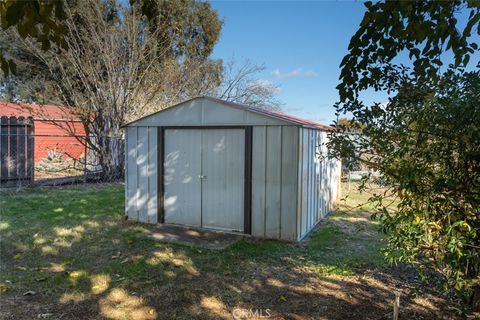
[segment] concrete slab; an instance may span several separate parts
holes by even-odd
[[[243,235],[239,234],[226,233],[219,231],[192,228],[173,225],[157,225],[154,229],[138,234],[138,236],[166,242],[212,249],[224,249],[237,241],[243,237]]]

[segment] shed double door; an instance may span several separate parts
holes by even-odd
[[[244,232],[244,192],[245,170],[245,129],[166,129],[164,136],[164,206],[165,222],[190,226]]]

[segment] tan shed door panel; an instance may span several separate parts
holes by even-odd
[[[245,131],[242,129],[207,129],[209,130],[202,130],[202,222],[203,227],[210,228],[243,232],[244,228],[244,190],[245,156]]]
[[[165,130],[164,163],[164,204],[165,222],[199,227],[201,226],[201,179],[199,178],[201,174],[201,131],[185,129],[177,130]]]
[[[166,129],[165,133],[164,160],[164,202],[165,222],[184,225],[217,229],[243,232],[244,228],[245,134],[244,129]]]

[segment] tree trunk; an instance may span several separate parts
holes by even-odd
[[[472,310],[478,312],[480,311],[480,285],[477,285],[473,287],[473,293],[471,303]]]
[[[102,181],[115,181],[124,178],[124,149],[123,140],[116,138],[102,138],[100,146],[102,151],[99,157],[99,164],[102,168]]]

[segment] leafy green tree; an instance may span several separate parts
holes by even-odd
[[[418,264],[420,268],[431,268],[444,276],[446,286],[471,297],[472,308],[480,310],[480,242],[478,236],[480,228],[480,114],[480,76],[478,69],[479,48],[472,33],[480,36],[480,1],[431,1],[407,2],[388,1],[374,3],[365,2],[366,12],[357,32],[350,41],[349,52],[342,61],[339,89],[340,101],[336,106],[338,115],[349,114],[358,126],[362,134],[354,137],[339,130],[331,136],[332,153],[348,162],[360,161],[382,174],[390,187],[385,194],[376,194],[371,200],[378,204],[380,211],[376,216],[381,222],[381,227],[388,235],[388,245],[384,254],[392,262],[405,262]],[[389,92],[390,96],[387,103],[364,104],[360,96],[366,89]],[[398,199],[398,209],[393,212],[389,210],[385,196],[390,190]],[[412,68],[396,64],[396,56],[406,52],[414,63]],[[454,62],[444,67],[446,52],[450,52]],[[461,14],[466,15],[468,21],[464,24],[458,22]],[[466,72],[464,68],[474,63],[476,70]]]
[[[64,8],[64,2],[56,0],[31,0],[27,1],[17,0],[0,1],[0,22],[3,32],[13,26],[20,36],[24,39],[28,37],[35,39],[40,43],[43,50],[46,51],[51,47],[52,43],[64,48],[67,47],[64,38],[67,31],[62,21],[66,19],[66,14]],[[14,61],[5,57],[3,50],[0,53],[0,61],[2,70],[6,76],[11,71],[16,74],[16,65]]]
[[[139,5],[141,10],[148,20],[148,27],[151,32],[155,32],[157,38],[160,43],[169,43],[168,57],[176,59],[188,60],[191,59],[205,59],[209,57],[213,49],[219,38],[223,22],[220,20],[216,11],[212,9],[209,3],[190,0],[180,0],[176,1],[160,0],[141,1],[133,0],[131,2],[133,6]]]
[[[0,99],[8,101],[17,101],[42,103],[63,104],[56,84],[47,67],[36,55],[25,48],[24,41],[15,30],[11,29],[6,31],[0,32],[0,50],[8,60],[12,62],[15,67],[15,74],[11,73],[6,75],[0,73],[0,85],[2,89],[0,93]],[[43,53],[47,56],[52,57],[52,53]]]
[[[391,83],[398,83],[397,78],[398,69],[393,60],[400,52],[407,52],[409,56],[414,62],[414,72],[417,77],[426,79],[437,77],[439,68],[443,65],[442,58],[442,53],[449,51],[453,54],[456,67],[468,64],[471,57],[478,53],[480,47],[472,38],[472,33],[480,36],[480,0],[455,0],[453,1],[394,1],[378,2],[374,4],[369,1],[365,2],[366,11],[360,25],[359,29],[351,39],[348,49],[349,53],[342,59],[340,78],[341,82],[338,86],[341,101],[355,100],[360,91],[370,88],[378,90],[391,90]],[[459,12],[466,13],[468,17],[466,25],[462,27],[458,17]]]
[[[142,14],[139,21],[147,27],[143,31],[151,43],[156,39],[155,69],[163,73],[163,77],[157,77],[158,85],[167,93],[172,90],[171,85],[182,88],[183,94],[165,100],[183,99],[204,92],[213,91],[211,87],[220,83],[222,70],[221,61],[213,61],[209,57],[218,38],[222,22],[208,3],[200,3],[192,0],[184,1],[159,1],[132,1],[131,9]],[[70,50],[70,44],[85,42],[89,39],[82,39],[89,32],[80,33],[71,31],[72,15],[76,27],[85,26],[89,21],[76,12],[87,9],[90,2],[70,0],[54,2],[65,13],[59,18],[52,15],[48,21],[55,21],[62,26],[62,47],[53,41],[49,44],[39,43],[32,32],[20,34],[17,29],[23,30],[22,21],[27,20],[29,27],[38,30],[44,29],[43,20],[33,21],[26,18],[13,21],[0,35],[0,50],[3,56],[16,71],[14,75],[5,74],[1,79],[4,99],[34,102],[65,103],[62,99],[68,97],[58,91],[58,73],[64,71],[59,68],[49,68],[46,62],[56,59],[64,60],[65,52]],[[106,12],[101,18],[116,28],[121,28],[122,23],[119,19],[121,5],[116,1],[97,1],[105,7]],[[29,11],[17,9],[25,6],[11,4],[6,12],[11,13],[15,9],[16,16],[21,17],[25,14],[32,15]],[[32,43],[38,43],[38,50],[32,53]],[[145,11],[149,18],[145,20]],[[41,1],[40,5],[47,5]],[[200,90],[191,89],[196,87]]]

